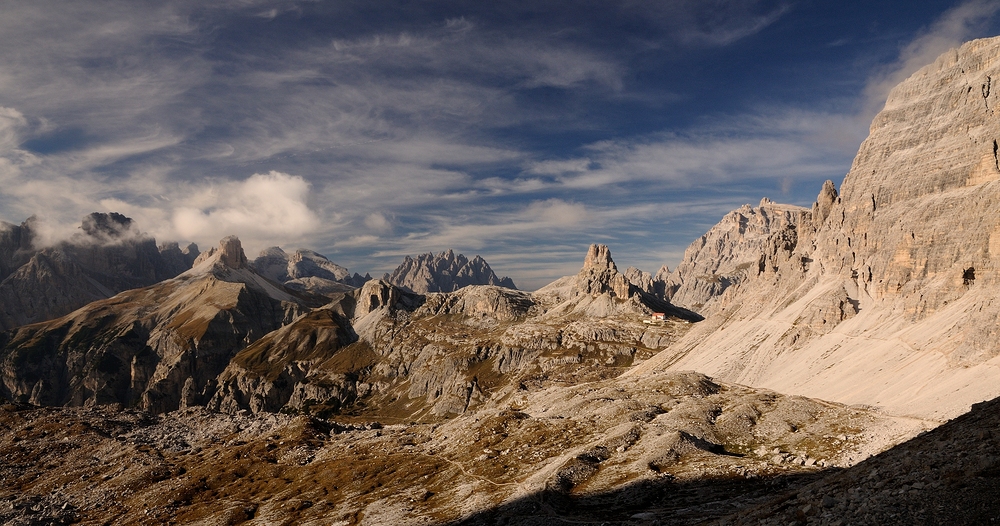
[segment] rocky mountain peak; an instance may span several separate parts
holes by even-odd
[[[176,276],[190,268],[198,252],[194,244],[182,251],[176,243],[165,243],[157,248],[155,239],[141,232],[133,220],[120,213],[91,213],[82,219],[79,231],[68,239],[46,247],[34,246],[39,219],[33,216],[18,226],[0,222],[0,330],[61,316],[94,300],[106,298],[116,293],[133,288],[145,287]]]
[[[666,268],[661,269],[654,280],[660,296],[676,305],[695,310],[704,315],[714,312],[716,301],[726,290],[773,266],[779,253],[787,256],[796,244],[797,227],[801,224],[811,224],[812,213],[806,208],[775,203],[765,196],[757,207],[746,204],[723,217],[720,222],[688,247],[680,264],[668,275]]]
[[[420,294],[432,292],[451,292],[469,285],[492,285],[515,289],[513,281],[509,277],[499,278],[484,259],[478,255],[471,260],[462,254],[457,254],[450,249],[437,254],[429,253],[419,255],[414,258],[406,256],[401,264],[390,274],[386,274],[382,279],[400,288]]]
[[[263,250],[257,258],[250,263],[250,267],[263,276],[294,290],[299,290],[329,297],[359,287],[369,280],[370,276],[351,275],[347,268],[340,266],[315,251],[301,248],[290,254],[275,246]]]
[[[598,244],[592,244],[589,248],[588,253],[585,259],[583,270],[594,269],[599,271],[604,270],[613,270],[618,271],[612,259],[610,251],[606,245]]]
[[[83,218],[81,226],[82,232],[91,238],[103,242],[115,241],[127,236],[130,231],[135,227],[134,221],[128,217],[116,212],[106,213],[94,212]]]
[[[191,268],[194,262],[200,254],[200,252],[196,244],[192,243],[189,244],[182,250],[177,242],[167,242],[160,245],[158,249],[166,267],[172,275],[177,275]]]
[[[220,254],[219,261],[227,267],[238,269],[247,267],[247,258],[242,248],[241,242],[237,236],[232,235],[221,240],[219,248]]]
[[[832,180],[826,180],[823,185],[817,199],[812,208],[812,220],[813,224],[816,228],[820,227],[829,215],[832,208],[838,199],[838,193]]]
[[[576,277],[576,288],[584,294],[597,295],[609,292],[615,297],[623,299],[630,297],[631,285],[627,277],[623,274],[619,273],[614,262],[611,257],[610,249],[605,245],[597,244],[592,244],[589,248],[583,267]]]
[[[196,267],[206,261],[211,260],[216,261],[222,265],[234,269],[249,268],[250,266],[243,250],[239,237],[232,235],[220,240],[219,248],[214,247],[198,255],[193,264]]]

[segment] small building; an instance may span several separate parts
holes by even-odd
[[[665,321],[666,317],[665,313],[655,312],[651,314],[651,320],[656,321]]]

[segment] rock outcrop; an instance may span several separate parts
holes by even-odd
[[[164,261],[165,266],[169,274],[175,276],[191,268],[200,254],[199,250],[196,244],[192,243],[181,249],[177,242],[168,242],[160,245],[158,249]]]
[[[402,288],[420,294],[431,292],[451,292],[470,285],[490,285],[516,289],[513,281],[509,277],[499,278],[484,259],[477,255],[471,261],[461,254],[456,255],[452,249],[435,256],[433,253],[421,254],[414,259],[406,256],[403,262],[390,274],[386,274],[382,279]]]
[[[749,274],[738,287],[729,287],[705,304],[712,306],[708,320],[694,329],[677,348],[656,359],[662,366],[693,369],[730,381],[833,400],[877,406],[893,412],[945,419],[967,410],[972,403],[1000,395],[995,371],[1000,362],[998,341],[1000,254],[1000,169],[996,159],[1000,130],[1000,96],[990,80],[1000,76],[1000,37],[973,41],[946,53],[892,90],[845,178],[838,196],[831,184],[825,184],[811,212],[796,212],[800,218],[760,241],[772,255],[770,261]],[[656,364],[647,361],[642,370],[656,369]],[[735,231],[733,224],[718,227]]]
[[[16,225],[0,221],[0,282],[29,260],[34,250],[34,232],[33,225],[37,218],[31,217],[20,225]]]
[[[139,231],[131,219],[120,214],[92,213],[83,219],[80,231],[67,240],[50,247],[35,247],[35,219],[29,219],[19,226],[0,224],[0,330],[58,317],[97,299],[103,299],[125,290],[147,286],[176,276],[190,267],[199,251],[193,243],[182,252],[176,243],[166,244],[158,248],[154,239]]]
[[[654,281],[653,275],[648,272],[643,271],[635,267],[628,267],[624,273],[625,277],[632,285],[646,293],[655,295],[659,295],[656,281]]]
[[[299,295],[255,271],[248,262],[237,238],[230,236],[198,257],[193,268],[170,280],[92,303],[61,318],[0,334],[0,395],[25,402],[47,405],[83,405],[118,403],[158,412],[201,404],[220,411],[302,411],[326,414],[370,408],[369,412],[403,418],[430,418],[463,413],[480,406],[494,393],[540,374],[552,381],[582,381],[612,377],[676,339],[698,316],[673,307],[632,286],[617,269],[606,246],[592,246],[580,272],[569,279],[569,289],[551,288],[549,293],[529,293],[492,285],[469,285],[455,292],[416,294],[383,280],[370,280],[360,288],[332,296],[326,306],[315,302],[315,295]],[[673,318],[656,324],[646,323],[654,309]]]

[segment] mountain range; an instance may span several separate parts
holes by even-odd
[[[85,217],[79,235],[54,247],[35,249],[33,222],[0,227],[0,290],[6,323],[0,344],[0,456],[0,520],[17,524],[84,521],[122,523],[547,524],[558,521],[633,524],[839,524],[987,523],[1000,513],[994,498],[1000,476],[994,413],[1000,396],[996,260],[1000,260],[1000,122],[992,76],[1000,76],[1000,38],[972,41],[941,56],[893,89],[842,184],[823,183],[811,208],[762,201],[733,211],[691,245],[675,269],[618,271],[607,245],[590,245],[579,271],[532,292],[518,291],[481,259],[448,252],[410,257],[381,280],[355,274],[312,251],[269,248],[251,262],[234,235],[204,253],[167,244],[159,248],[120,213]]]
[[[197,246],[192,244],[181,250],[177,243],[167,243],[157,247],[154,239],[139,231],[131,219],[116,213],[93,213],[83,219],[80,230],[69,239],[49,247],[36,247],[37,225],[33,217],[18,225],[0,222],[0,330],[64,315],[95,300],[104,299],[124,290],[147,286],[175,276],[190,268],[199,253]]]

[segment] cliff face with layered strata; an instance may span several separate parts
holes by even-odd
[[[789,249],[773,252],[773,261],[735,287],[726,288],[714,300],[710,318],[690,333],[681,346],[642,366],[694,369],[727,380],[829,399],[880,406],[891,411],[946,418],[967,410],[970,404],[1000,394],[996,380],[1000,310],[997,270],[1000,259],[1000,163],[996,160],[1000,135],[1000,99],[994,78],[1000,79],[1000,38],[973,41],[946,53],[895,88],[872,124],[870,136],[862,145],[838,195],[826,185],[812,210],[791,228],[771,234],[765,244]]]

